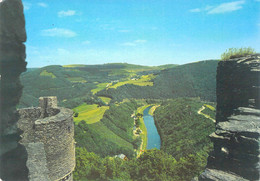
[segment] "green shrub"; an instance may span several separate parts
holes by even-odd
[[[79,113],[77,111],[74,115],[74,117],[78,117]]]
[[[256,53],[254,49],[250,47],[246,48],[230,48],[224,52],[221,56],[221,60],[227,60],[231,58],[236,58],[245,56],[249,55],[254,54]]]

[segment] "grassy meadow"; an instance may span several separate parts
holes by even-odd
[[[96,104],[90,105],[88,105],[85,103],[73,109],[74,112],[79,114],[78,115],[76,118],[74,113],[74,121],[76,124],[81,121],[83,120],[88,124],[92,124],[97,122],[101,120],[102,119],[104,114],[107,109],[109,109],[109,106],[104,106],[100,107]]]

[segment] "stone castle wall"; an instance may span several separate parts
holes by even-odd
[[[207,169],[200,175],[199,180],[260,180],[260,166],[260,54],[244,57],[231,59],[227,61],[223,61],[219,62],[217,72],[217,103],[216,126],[216,131],[209,136],[214,144],[214,149],[208,158]]]
[[[42,107],[34,108],[20,109],[19,112],[20,115],[19,126],[23,131],[21,143],[23,143],[26,147],[26,149],[35,150],[39,150],[41,146],[44,148],[44,153],[41,153],[42,157],[46,157],[47,168],[42,168],[46,177],[50,180],[72,180],[72,172],[75,166],[75,156],[74,135],[73,112],[69,109],[57,107],[57,101],[56,97],[44,97],[39,99],[39,105]],[[29,169],[29,176],[30,180],[39,180],[36,174],[30,172],[35,165],[40,164],[37,160],[34,161],[31,159],[30,165],[26,164]],[[37,157],[38,152],[32,151],[28,151],[28,160],[32,158]],[[42,175],[39,172],[38,175]],[[45,165],[40,165],[43,167]]]

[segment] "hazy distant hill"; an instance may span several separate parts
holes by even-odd
[[[129,80],[135,77],[139,77],[143,75],[152,74],[157,74],[162,70],[168,67],[174,67],[178,65],[170,65],[160,66],[156,67],[135,65],[123,63],[110,63],[112,64],[96,65],[70,65],[64,66],[54,65],[36,69],[30,69],[21,76],[21,81],[24,87],[22,96],[19,107],[23,107],[36,106],[38,101],[38,97],[43,96],[57,96],[60,103],[60,105],[72,108],[77,106],[82,103],[83,99],[90,96],[103,89],[106,88],[106,85],[114,81],[118,81],[119,82]]]
[[[207,61],[202,61],[178,66],[173,68],[165,69],[158,73],[153,81],[153,86],[143,86],[131,85],[127,84],[117,88],[118,89],[105,89],[97,93],[97,95],[110,97],[114,99],[119,101],[125,98],[135,98],[158,99],[163,99],[181,97],[199,97],[204,100],[215,101],[216,77],[217,60],[209,60]]]

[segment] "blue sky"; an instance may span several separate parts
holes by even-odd
[[[28,38],[26,43],[27,47],[27,57],[28,67],[40,67],[48,65],[89,64],[98,64],[118,62],[124,62],[143,65],[182,64],[201,60],[212,59],[218,59],[225,50],[232,47],[251,47],[260,53],[260,0],[239,0],[235,1],[225,0],[72,0],[23,0],[26,22],[27,34]]]

